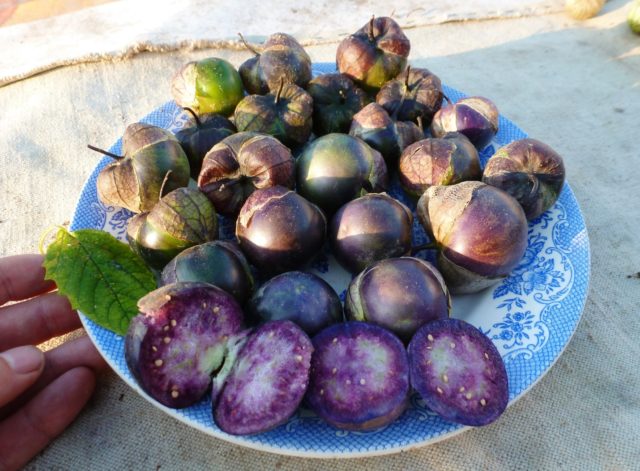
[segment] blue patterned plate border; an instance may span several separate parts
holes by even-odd
[[[523,396],[553,365],[569,342],[578,324],[587,295],[590,272],[590,255],[588,235],[578,204],[569,185],[566,183],[554,207],[529,224],[528,247],[522,262],[506,280],[480,294],[454,297],[452,316],[466,320],[477,326],[493,340],[504,359],[509,379],[510,405]],[[400,418],[388,426],[369,432],[348,432],[334,429],[303,407],[285,424],[267,433],[245,437],[232,436],[221,431],[212,421],[210,406],[206,399],[187,409],[175,410],[162,406],[151,398],[139,387],[126,366],[123,350],[123,338],[99,326],[81,314],[82,321],[90,338],[117,374],[147,400],[173,417],[212,436],[240,445],[274,453],[310,457],[360,457],[400,452],[448,438],[469,428],[442,420],[427,408],[416,393],[411,398],[411,405]],[[120,208],[103,205],[97,197],[96,181],[99,171],[111,160],[104,158],[87,180],[76,207],[71,229],[92,228],[104,230],[123,240],[130,212]],[[141,120],[174,131],[184,126],[187,116],[172,102],[168,102]],[[350,278],[327,253],[322,253],[310,268],[330,282],[339,292],[343,291]],[[526,133],[500,115],[498,133],[493,143],[480,153],[483,166],[496,149],[514,140],[526,137]],[[233,223],[222,220],[220,238],[233,238]],[[390,193],[415,209],[415,204],[404,196],[396,181]],[[416,221],[414,229],[414,246],[424,241],[426,236]],[[461,93],[444,85],[444,92],[453,102],[463,97]],[[315,64],[315,74],[334,71],[334,64]],[[119,139],[109,150],[115,153],[122,151]]]

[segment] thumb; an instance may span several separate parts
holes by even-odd
[[[23,392],[34,383],[43,371],[45,361],[43,353],[37,348],[33,346],[22,346],[0,353],[0,406],[4,405],[10,402]]]

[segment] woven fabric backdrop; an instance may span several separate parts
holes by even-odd
[[[412,44],[411,63],[430,69],[449,85],[468,94],[484,95],[494,100],[503,114],[531,136],[547,142],[564,157],[570,182],[585,217],[591,244],[592,269],[590,293],[576,334],[552,370],[494,425],[470,431],[432,446],[397,455],[353,460],[321,461],[279,456],[245,449],[205,435],[178,422],[147,403],[114,375],[105,375],[89,407],[65,433],[31,463],[28,469],[270,469],[293,470],[330,469],[345,470],[469,469],[638,469],[640,458],[640,378],[637,367],[640,350],[640,274],[639,191],[637,185],[637,148],[635,127],[640,120],[640,61],[637,36],[631,35],[625,23],[626,1],[609,1],[602,16],[578,25],[561,14],[529,18],[448,24],[407,30]],[[185,61],[216,54],[238,65],[249,56],[244,52],[222,49],[139,55],[127,61],[85,64],[59,69],[0,88],[0,189],[0,253],[4,255],[35,251],[41,233],[51,225],[69,221],[83,185],[98,161],[86,148],[87,143],[107,147],[120,137],[126,125],[139,119],[169,100],[169,80],[176,69]],[[337,42],[308,47],[314,62],[332,62]]]

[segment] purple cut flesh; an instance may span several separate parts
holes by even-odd
[[[225,432],[235,435],[245,435],[265,432],[287,421],[295,412],[303,398],[308,385],[310,364],[313,348],[310,338],[296,325],[290,321],[272,321],[264,324],[251,334],[240,351],[217,401],[213,406],[213,414],[216,424]]]
[[[426,324],[415,334],[408,348],[411,371],[411,383],[423,399],[427,406],[446,420],[466,425],[477,426],[489,424],[498,418],[506,408],[508,401],[508,381],[505,366],[497,349],[490,339],[474,326],[459,319],[443,319]]]
[[[188,407],[202,398],[209,388],[212,372],[220,367],[226,351],[226,343],[228,338],[242,329],[243,316],[240,306],[232,296],[219,288],[205,283],[182,282],[165,286],[150,293],[139,301],[140,314],[132,320],[125,342],[126,360],[132,372],[146,392],[161,403],[172,408]]]
[[[337,428],[349,430],[369,430],[386,425],[400,416],[407,406],[409,391],[409,369],[407,353],[401,341],[387,329],[368,323],[354,321],[331,325],[312,338],[315,351],[312,359],[309,388],[307,392],[306,401],[310,408],[322,418]]]

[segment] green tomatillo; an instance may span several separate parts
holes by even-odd
[[[172,93],[176,102],[180,106],[190,108],[199,114],[216,113],[228,116],[232,114],[237,104],[243,97],[243,86],[241,78],[234,66],[225,60],[218,58],[207,58],[202,60],[187,63],[177,72],[172,81]]]

